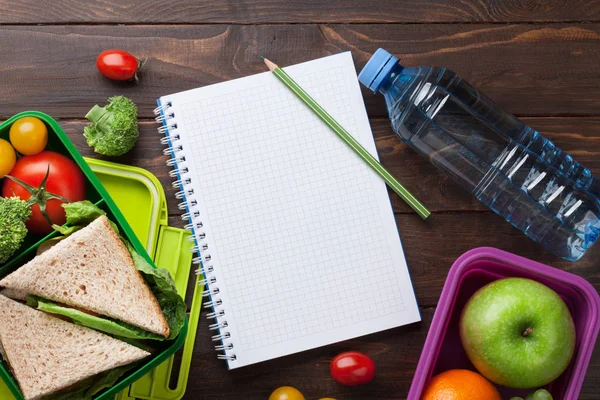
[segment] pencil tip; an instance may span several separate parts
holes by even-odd
[[[262,57],[263,60],[266,65],[270,71],[273,71],[279,67],[274,63],[268,59],[264,57]]]
[[[260,56],[263,61],[265,60],[265,57],[261,55],[262,56]]]

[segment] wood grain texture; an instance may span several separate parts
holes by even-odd
[[[400,56],[404,65],[438,65],[453,69],[510,112],[518,115],[596,173],[600,175],[600,69],[600,0],[343,0],[331,1],[309,0],[181,0],[169,2],[162,0],[20,0],[0,0],[0,50],[4,56],[0,66],[0,120],[27,109],[44,111],[56,118],[83,155],[97,157],[83,140],[84,115],[95,103],[102,104],[110,95],[125,94],[139,104],[141,137],[135,149],[126,156],[106,159],[145,168],[157,176],[167,192],[170,226],[183,227],[155,123],[149,119],[159,96],[265,71],[258,56],[265,55],[284,66],[343,51],[351,50],[359,71],[376,48],[383,47]],[[363,91],[382,163],[435,212],[429,221],[423,222],[394,193],[390,194],[422,316],[422,322],[232,371],[216,358],[206,317],[201,318],[185,400],[265,400],[277,386],[294,385],[310,400],[328,396],[343,400],[405,400],[449,267],[464,251],[481,246],[497,247],[578,274],[600,289],[598,266],[599,244],[577,264],[557,259],[487,209],[394,137],[381,97]],[[116,84],[101,77],[94,66],[97,53],[108,48],[122,48],[150,59],[138,85]],[[377,364],[376,381],[363,387],[343,387],[330,379],[329,361],[344,350],[360,350],[372,356]],[[597,400],[600,387],[600,349],[595,350],[578,400]]]
[[[37,109],[62,118],[81,118],[91,106],[115,94],[129,95],[139,106],[141,116],[150,118],[156,97],[265,71],[260,55],[272,55],[280,65],[288,65],[351,49],[359,71],[377,48],[382,46],[401,57],[404,65],[441,65],[454,70],[511,113],[530,116],[598,115],[600,108],[600,24],[463,25],[260,25],[236,26],[214,25],[190,26],[0,26],[0,52],[12,55],[4,58],[1,68],[2,82],[0,88],[1,118],[28,109]],[[95,68],[96,55],[106,48],[124,48],[138,55],[151,57],[138,85],[111,82],[101,76]],[[384,116],[386,112],[382,98],[364,90],[369,116]]]
[[[216,0],[204,1],[186,0],[169,2],[162,0],[103,0],[99,1],[57,0],[44,2],[39,0],[24,0],[18,1],[0,0],[0,23],[22,24],[49,23],[154,23],[217,23],[236,24],[329,22],[344,23],[370,22],[383,23],[398,22],[409,23],[474,22],[565,21],[600,21],[600,2],[596,0],[547,0],[543,1],[521,0],[490,0],[486,1],[470,0],[404,0],[400,1],[374,0],[366,2],[362,0],[342,0],[332,1],[310,0],[279,1],[265,0]]]
[[[388,118],[372,118],[371,124],[381,162],[402,183],[434,212],[477,211],[487,210],[474,197],[460,188],[397,138],[391,128]],[[600,174],[600,138],[597,133],[600,122],[600,117],[586,118],[525,118],[524,120],[573,156],[577,160],[597,174]],[[178,209],[165,162],[169,158],[162,153],[163,148],[159,142],[159,136],[156,130],[158,126],[154,121],[145,120],[140,123],[140,138],[133,151],[122,157],[113,158],[103,157],[118,162],[140,166],[153,172],[159,179],[166,189],[169,208],[173,212]],[[87,122],[83,120],[60,121],[61,125],[83,155],[94,156],[93,151],[87,145],[82,135],[83,129]],[[389,192],[394,210],[398,213],[413,213],[395,193]]]

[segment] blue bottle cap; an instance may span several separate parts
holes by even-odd
[[[358,80],[364,85],[375,92],[377,91],[384,80],[389,74],[398,61],[398,58],[395,57],[387,51],[380,47],[373,55],[364,67],[358,76]]]

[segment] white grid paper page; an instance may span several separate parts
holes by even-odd
[[[237,356],[229,363],[230,369],[413,322],[420,319],[385,184],[367,165],[280,82],[269,72],[166,97],[171,101],[183,149],[203,223],[219,292],[234,349],[228,352]],[[318,102],[375,156],[376,152],[350,53],[344,53],[286,68],[287,72]]]

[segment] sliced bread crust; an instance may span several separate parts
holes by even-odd
[[[135,362],[149,356],[148,352],[93,330],[70,323],[7,298],[0,295],[0,340],[3,356],[8,363],[17,381],[26,400],[37,400],[68,387],[80,381],[108,370]]]
[[[83,309],[126,322],[167,338],[170,333],[170,328],[156,298],[134,264],[131,255],[117,234],[111,227],[107,218],[103,215],[84,228],[74,233],[0,281],[0,286],[20,292],[24,292]]]

